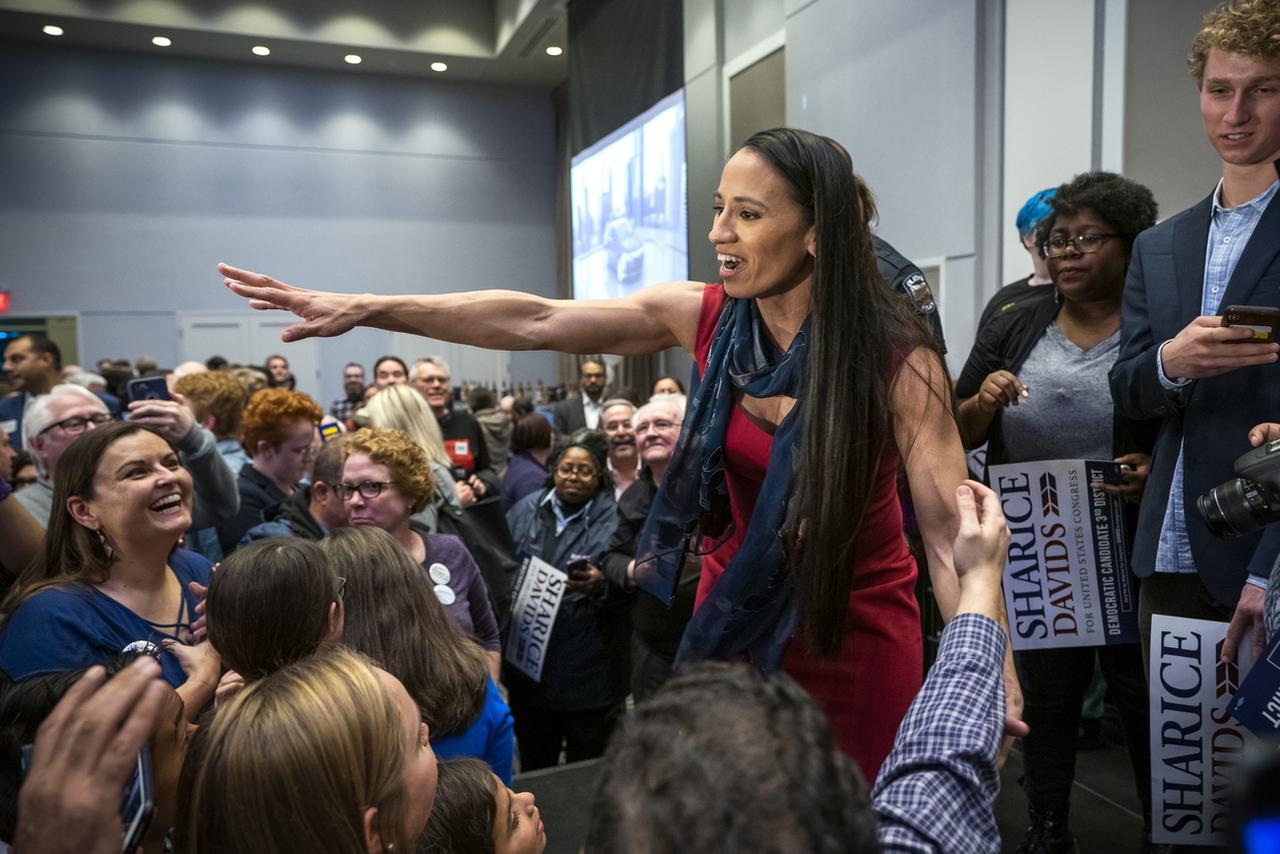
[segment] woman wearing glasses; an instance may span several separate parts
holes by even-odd
[[[1157,206],[1149,189],[1112,173],[1085,173],[1059,188],[1037,234],[1054,286],[993,318],[980,334],[958,383],[958,420],[968,448],[988,442],[987,465],[1059,459],[1113,459],[1126,465],[1123,484],[1101,487],[1136,506],[1145,483],[1156,425],[1132,422],[1115,412],[1107,376],[1119,353],[1121,302],[1134,237],[1156,222]],[[1016,652],[1025,700],[1025,719],[1032,729],[1024,740],[1025,784],[1032,824],[1019,852],[1073,851],[1068,815],[1081,704],[1099,658],[1113,701],[1119,706],[1138,791],[1149,823],[1148,710],[1140,646],[1136,644]],[[1125,522],[1136,525],[1135,512]]]
[[[607,442],[599,432],[579,430],[549,462],[550,477],[545,488],[515,503],[507,517],[519,557],[535,556],[568,574],[567,589],[552,626],[539,683],[508,666],[506,677],[523,772],[556,765],[564,744],[569,763],[601,756],[627,693],[627,649],[630,633],[627,617],[630,600],[625,591],[608,582],[599,568],[618,522],[612,482],[607,469]]]
[[[138,424],[113,422],[85,432],[62,454],[54,484],[53,503],[58,510],[50,518],[43,557],[25,571],[0,607],[0,668],[13,679],[92,666],[129,653],[153,654],[160,661],[164,677],[181,695],[188,718],[192,720],[213,695],[221,665],[208,642],[186,645],[198,600],[190,589],[192,582],[208,585],[210,565],[204,557],[176,547],[191,521],[193,484],[172,446],[154,430]]]
[[[486,585],[473,558],[461,540],[451,535],[432,533],[411,518],[433,498],[437,487],[425,452],[405,433],[398,430],[364,428],[351,435],[346,444],[347,455],[341,483],[336,489],[346,502],[351,526],[373,526],[388,532],[430,576],[436,597],[464,633],[475,638],[485,650],[491,674],[498,680],[501,647],[498,627]]]
[[[294,493],[314,458],[316,430],[325,413],[307,394],[278,388],[260,390],[251,396],[245,408],[241,424],[241,443],[252,459],[239,472],[240,509],[233,518],[219,527],[219,541],[224,555],[236,548],[248,530],[263,521],[263,511],[283,501]]]

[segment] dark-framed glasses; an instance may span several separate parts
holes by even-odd
[[[576,477],[582,480],[589,480],[594,479],[597,475],[597,469],[593,466],[585,463],[576,465],[569,463],[564,463],[556,467],[556,472],[560,477],[565,478]]]
[[[39,436],[58,427],[69,435],[76,435],[84,432],[90,423],[97,427],[111,421],[112,417],[106,413],[96,413],[89,416],[73,416],[51,424],[39,432]]]
[[[1067,254],[1069,247],[1074,246],[1077,252],[1081,254],[1091,254],[1099,251],[1106,239],[1124,236],[1112,233],[1085,233],[1070,239],[1064,235],[1053,235],[1041,245],[1045,257],[1054,258],[1062,257]]]
[[[349,500],[357,493],[367,500],[375,499],[388,487],[393,485],[392,482],[370,481],[365,481],[358,484],[353,484],[345,482],[334,486],[334,491],[341,500],[345,501]]]

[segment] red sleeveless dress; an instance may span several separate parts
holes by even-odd
[[[811,694],[827,715],[840,749],[856,760],[870,784],[892,747],[897,728],[922,684],[922,642],[920,616],[915,594],[917,567],[904,538],[902,513],[896,485],[899,456],[892,446],[884,454],[863,530],[857,544],[841,655],[834,658],[811,658],[801,637],[792,641],[785,655],[782,669]],[[695,606],[699,606],[743,541],[770,458],[772,435],[762,430],[741,408],[734,406],[728,425],[724,451],[725,474],[733,521],[732,532],[720,546],[704,557]],[[695,352],[699,372],[705,372],[714,331],[726,299],[722,284],[706,286],[700,313]]]

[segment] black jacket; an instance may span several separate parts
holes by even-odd
[[[687,558],[671,606],[667,607],[654,597],[640,590],[632,590],[630,611],[633,631],[651,650],[673,660],[692,612],[699,580],[699,562]],[[639,478],[626,489],[618,501],[618,523],[601,567],[607,579],[620,590],[626,590],[626,568],[635,555],[637,540],[643,528],[658,489],[649,470],[644,468]]]
[[[1280,525],[1271,525],[1254,534],[1228,539],[1214,538],[1197,509],[1196,498],[1232,477],[1235,458],[1251,449],[1246,433],[1257,423],[1276,420],[1280,409],[1280,364],[1272,364],[1241,368],[1169,391],[1159,381],[1156,364],[1157,351],[1200,313],[1203,296],[1206,254],[1212,207],[1211,196],[1140,234],[1135,243],[1125,285],[1120,355],[1110,374],[1112,394],[1120,410],[1134,417],[1162,417],[1147,490],[1134,547],[1134,570],[1140,577],[1154,573],[1159,540],[1180,449],[1183,457],[1183,500],[1189,543],[1201,579],[1218,603],[1234,608],[1247,575],[1268,578],[1280,552]],[[1220,311],[1235,304],[1280,308],[1280,198],[1272,198],[1243,251],[1223,295]]]
[[[998,307],[986,325],[980,329],[968,359],[957,383],[956,394],[959,400],[965,400],[977,394],[986,376],[994,371],[1003,370],[1016,374],[1058,314],[1061,305],[1055,288],[1046,286],[1018,300]],[[1116,408],[1113,417],[1113,455],[1118,456],[1130,453],[1151,454],[1160,421],[1128,418]],[[1003,410],[994,415],[988,435],[986,463],[987,467],[1007,462],[1001,426]]]
[[[467,475],[475,474],[486,486],[486,495],[495,497],[499,495],[501,487],[501,481],[492,467],[487,444],[481,425],[470,412],[456,410],[452,407],[445,415],[437,418],[447,452],[451,449],[458,440],[466,441],[471,457],[470,467],[460,466],[455,460],[455,468],[468,468]]]
[[[240,506],[236,515],[218,527],[219,542],[224,554],[228,554],[238,546],[246,532],[263,521],[263,513],[266,509],[284,501],[287,497],[279,487],[266,475],[253,468],[252,463],[246,463],[241,469],[238,478]]]

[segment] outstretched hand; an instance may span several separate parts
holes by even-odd
[[[248,298],[250,307],[256,310],[285,310],[297,315],[302,321],[287,327],[281,337],[285,343],[312,337],[332,337],[344,334],[359,323],[362,317],[361,296],[309,290],[289,285],[265,275],[233,267],[219,262],[218,268],[226,286],[238,295]]]

